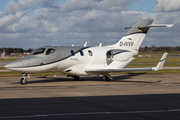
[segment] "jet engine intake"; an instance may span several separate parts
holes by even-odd
[[[106,56],[108,60],[113,60],[113,52],[114,51],[110,50],[108,52],[107,50]]]

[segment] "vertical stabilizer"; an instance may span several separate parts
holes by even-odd
[[[124,35],[125,36],[121,38],[119,42],[112,46],[115,47],[119,47],[123,49],[132,50],[136,50],[136,52],[139,48],[147,33],[149,29],[149,28],[162,27],[171,27],[174,25],[172,24],[152,24],[153,20],[149,20],[143,19],[136,23],[133,27],[128,27],[124,29],[131,29]]]
[[[149,29],[149,27],[144,27],[147,26],[148,26],[152,24],[153,20],[148,20],[142,19],[144,20],[141,20],[134,25],[133,27],[128,27],[127,29],[131,28],[130,29],[118,43],[113,46],[116,47],[120,47],[124,49],[137,50],[138,50],[141,44],[147,33]]]

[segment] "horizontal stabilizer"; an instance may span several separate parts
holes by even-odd
[[[150,24],[152,25],[144,26],[138,26],[138,28],[149,28],[162,27],[168,27],[168,28],[173,26],[173,24]],[[131,29],[133,27],[125,27],[124,29],[126,30],[127,29]]]
[[[131,29],[133,27],[125,27],[124,29],[126,30],[127,29]]]
[[[174,25],[172,24],[150,24],[152,25],[144,26],[139,26],[139,28],[147,28],[160,27],[172,27]]]

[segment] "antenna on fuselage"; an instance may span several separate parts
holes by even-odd
[[[100,48],[102,45],[102,43],[100,43],[99,46]]]
[[[74,46],[74,44],[71,45]]]
[[[87,45],[87,42],[85,42],[84,47],[88,46]]]

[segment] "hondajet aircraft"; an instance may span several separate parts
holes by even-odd
[[[36,49],[28,56],[11,62],[5,65],[4,67],[9,70],[14,71],[21,72],[23,77],[20,81],[21,84],[27,84],[26,75],[29,79],[29,73],[50,72],[61,72],[67,74],[67,76],[70,76],[77,80],[81,77],[78,76],[97,75],[103,75],[104,79],[107,81],[113,80],[109,74],[111,72],[134,71],[156,71],[162,69],[167,53],[164,53],[162,57],[156,67],[148,68],[124,68],[135,59],[134,56],[138,54],[138,50],[149,29],[155,27],[171,27],[174,25],[168,24],[152,24],[153,20],[143,19],[136,23],[133,27],[128,27],[124,29],[130,29],[116,44],[105,46],[101,46],[101,45],[93,47],[89,47],[85,45],[81,47],[77,46],[44,46]]]

